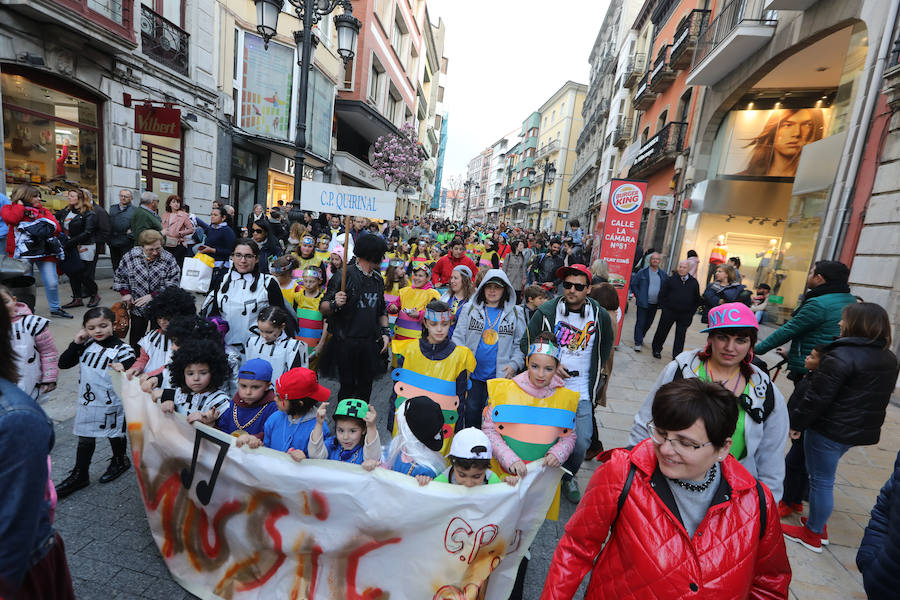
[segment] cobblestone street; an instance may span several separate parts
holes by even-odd
[[[108,443],[98,443],[91,471],[92,485],[59,502],[55,523],[64,540],[78,599],[145,598],[173,600],[193,597],[172,580],[149,531],[133,471],[108,484],[96,483],[111,455]],[[835,512],[828,524],[831,543],[820,555],[809,552],[796,543],[788,543],[787,548],[793,570],[791,598],[809,600],[865,598],[854,557],[877,494],[889,474],[900,443],[900,408],[891,404],[879,446],[852,449],[841,461],[835,493]],[[653,358],[648,345],[642,353],[635,353],[630,346],[634,310],[628,313],[608,396],[610,405],[598,413],[603,441],[607,448],[624,445],[635,413],[664,363]],[[56,445],[53,452],[53,480],[58,483],[67,475],[74,462],[76,440],[71,431],[75,405],[73,400],[77,386],[77,371],[62,371],[58,390],[42,404],[56,423]],[[531,564],[528,572],[526,598],[537,600],[556,544],[574,507],[563,500],[560,521],[544,523],[531,549]],[[84,309],[76,309],[74,321],[54,320],[52,328],[59,350],[64,349],[78,329]],[[383,432],[390,386],[388,377],[377,380],[373,394]],[[689,331],[686,348],[701,346],[699,321]],[[587,463],[578,475],[584,490],[594,466]],[[782,373],[776,382],[786,397],[790,392],[790,384]],[[112,297],[108,280],[99,282],[107,305]],[[39,288],[38,314],[48,314],[42,292]],[[335,391],[336,382],[325,382]],[[774,355],[763,357],[774,363]]]

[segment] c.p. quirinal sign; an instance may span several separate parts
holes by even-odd
[[[370,473],[359,467],[334,461],[306,460],[298,464],[283,454],[266,449],[251,450],[234,446],[234,438],[201,425],[195,429],[181,415],[164,415],[136,386],[136,382],[123,381],[123,397],[136,472],[152,535],[175,581],[200,598],[245,599],[371,600],[386,599],[444,600],[507,599],[521,559],[543,521],[558,485],[561,471],[531,463],[527,476],[515,487],[500,484],[470,488],[433,482],[421,488],[412,477],[379,468]]]
[[[394,218],[397,193],[373,189],[316,182],[304,181],[301,187],[301,206],[303,210],[387,220]]]

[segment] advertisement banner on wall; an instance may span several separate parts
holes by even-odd
[[[600,258],[606,261],[609,267],[609,282],[617,289],[621,307],[625,306],[632,272],[632,268],[647,187],[647,181],[612,179],[611,183],[602,236],[599,244],[600,250]],[[616,344],[621,334],[621,322],[617,326]]]
[[[267,52],[262,38],[249,32],[243,32],[243,42],[242,85],[240,115],[240,126],[244,130],[287,140],[289,133],[290,111],[294,57],[294,49],[271,41]]]

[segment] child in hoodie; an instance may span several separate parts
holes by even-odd
[[[438,291],[432,287],[430,280],[430,268],[424,264],[419,264],[413,268],[411,286],[400,289],[397,299],[387,307],[389,315],[396,314],[397,318],[394,331],[394,340],[419,339],[422,334],[422,327],[421,323],[426,305],[431,301],[441,299]]]
[[[524,355],[519,343],[527,331],[522,307],[515,304],[515,293],[505,273],[497,268],[487,271],[473,298],[463,309],[451,339],[456,345],[468,347],[474,354],[477,363],[470,377],[471,385],[460,407],[460,420],[456,430],[467,427],[481,427],[481,416],[488,397],[487,384],[488,379],[513,377],[524,365]]]
[[[44,317],[33,315],[26,304],[18,302],[9,289],[0,285],[0,297],[8,312],[12,324],[10,332],[16,365],[19,376],[18,387],[35,399],[42,393],[48,393],[56,388],[58,373],[58,353],[54,339],[49,329],[50,321]]]
[[[264,439],[264,427],[271,415],[277,412],[278,408],[274,401],[274,393],[271,388],[272,367],[266,360],[255,358],[245,362],[238,372],[238,390],[226,408],[216,422],[217,429],[246,441],[245,435],[254,436],[260,440]]]

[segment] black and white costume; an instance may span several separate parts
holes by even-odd
[[[187,392],[180,389],[170,389],[163,390],[160,402],[173,401],[175,406],[175,411],[181,414],[186,415],[196,412],[205,412],[210,410],[214,410],[216,420],[229,404],[231,397],[221,390],[216,390],[200,393]]]
[[[153,372],[169,363],[171,359],[172,350],[170,341],[164,333],[160,329],[155,329],[143,336],[138,342],[139,346],[148,356],[148,363],[143,367],[143,372]]]
[[[200,311],[203,316],[220,316],[227,321],[229,328],[225,336],[225,344],[242,353],[246,342],[250,336],[250,328],[256,325],[258,312],[270,305],[284,308],[290,315],[292,311],[287,308],[277,279],[268,274],[240,273],[232,269],[223,279],[219,287],[208,294]]]
[[[258,334],[255,326],[245,346],[245,359],[261,358],[269,362],[272,367],[272,383],[275,383],[284,372],[297,367],[308,367],[308,347],[305,342],[290,338],[284,333],[274,342],[268,343]]]
[[[113,335],[101,341],[89,340],[81,345],[73,341],[60,357],[59,365],[63,370],[79,364],[79,394],[73,429],[75,435],[85,437],[122,437],[125,432],[124,410],[120,399],[116,393],[108,369],[114,363],[121,363],[126,370],[136,361],[132,347]]]
[[[49,326],[50,321],[43,317],[29,314],[14,321],[11,326],[11,341],[14,358],[19,375],[18,387],[36,400],[40,392],[38,387],[42,380],[42,365],[35,338]]]

